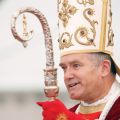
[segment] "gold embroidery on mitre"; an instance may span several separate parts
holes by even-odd
[[[102,0],[102,12],[101,21],[101,25],[100,38],[99,49],[100,51],[104,51],[105,49],[106,33],[107,31],[106,32],[107,22],[107,17],[108,19],[107,12],[108,4],[108,0]]]
[[[72,35],[69,34],[71,33],[65,32],[61,35],[61,36],[59,40],[59,48],[61,49],[68,48],[73,45],[71,41],[72,39]]]
[[[68,4],[68,0],[64,0],[62,4],[63,5],[60,11],[59,10],[59,15],[58,15],[60,20],[62,21],[64,27],[66,27],[70,18],[71,18],[71,16],[75,14],[77,10],[77,8]]]
[[[76,1],[80,4],[83,4],[85,6],[88,2],[90,5],[94,5],[94,0],[78,0]]]
[[[80,26],[75,32],[75,39],[79,44],[86,45],[94,45],[95,47],[94,40],[96,36],[96,33],[95,24],[98,24],[98,22],[94,20],[91,20],[90,17],[93,16],[94,12],[94,10],[90,8],[88,8],[84,10],[83,13],[84,18],[89,22],[92,28],[91,27],[89,31],[93,33],[93,38],[90,38],[88,34],[88,29],[84,27],[80,28]],[[86,40],[88,41],[83,41],[85,40],[81,41],[80,38],[82,39],[83,38]]]
[[[62,113],[61,113],[57,116],[56,120],[68,120],[66,114]]]
[[[109,9],[109,16],[110,20],[108,22],[109,26],[108,31],[108,45],[106,46],[113,46],[114,44],[113,40],[114,34],[112,28],[112,15],[111,6],[111,2],[110,0]]]
[[[87,28],[83,27],[79,27],[76,31],[74,35],[75,37],[75,39],[79,44],[84,45],[89,45],[93,44],[93,40],[90,40],[90,38],[88,38],[88,32]],[[82,41],[80,39],[81,37]],[[87,41],[86,42],[86,40],[87,40]]]

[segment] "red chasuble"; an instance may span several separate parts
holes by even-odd
[[[120,120],[120,97],[115,102],[110,110],[108,113],[105,119],[105,120]],[[83,115],[83,116],[85,116],[86,118],[89,117],[89,120],[94,120],[93,117],[99,117],[100,115],[99,111],[98,113],[93,114],[93,115],[91,114],[91,115]],[[70,111],[75,112],[78,106],[78,105],[77,105],[71,108]],[[82,114],[81,114],[82,115]],[[92,116],[91,115],[92,115]],[[87,120],[87,119],[86,119]]]
[[[81,117],[85,119],[86,120],[93,120],[98,119],[101,113],[102,112],[94,112],[96,113],[85,114],[79,113]]]

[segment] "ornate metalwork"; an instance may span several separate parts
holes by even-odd
[[[66,32],[62,34],[59,41],[59,48],[61,49],[68,48],[73,45],[71,41],[72,39],[72,35],[69,34],[71,33]]]
[[[32,39],[34,31],[32,30],[31,29],[28,33],[27,21],[27,19],[24,13],[23,15],[23,22],[22,20],[23,24],[23,39],[27,41],[28,40]],[[24,43],[23,44],[26,48],[26,44]]]
[[[85,7],[87,3],[91,5],[94,5],[94,0],[78,0],[77,1],[79,4],[83,4]]]
[[[85,45],[94,45],[95,47],[94,40],[96,36],[95,24],[98,24],[98,22],[94,20],[92,20],[88,17],[91,16],[93,16],[94,12],[93,9],[89,8],[88,8],[84,10],[83,13],[84,18],[89,22],[92,28],[90,28],[90,32],[94,33],[93,34],[93,38],[90,38],[88,32],[88,28],[84,27],[80,27],[75,31],[75,35],[73,36],[75,36],[75,40],[80,44]],[[85,42],[80,40],[80,38],[84,38],[88,41]]]
[[[64,27],[66,27],[68,23],[70,18],[71,18],[71,16],[75,14],[77,10],[77,8],[68,4],[68,0],[64,0],[62,4],[63,5],[60,11],[59,10],[59,15],[58,15],[63,24]],[[59,2],[59,4],[60,4],[60,3]]]
[[[114,45],[114,41],[113,40],[114,34],[112,28],[112,16],[111,5],[111,1],[109,1],[109,17],[108,26],[109,24],[108,33],[108,45],[106,46],[113,46]]]
[[[15,13],[12,18],[11,25],[11,30],[13,34],[14,37],[26,47],[27,45],[27,41],[30,39],[24,39],[24,37],[19,36],[16,30],[16,21],[19,15],[26,12],[34,14],[39,20],[41,24],[43,31],[45,39],[46,56],[46,69],[44,70],[45,80],[45,86],[44,90],[47,97],[53,98],[57,96],[58,94],[59,88],[58,90],[57,81],[57,70],[58,69],[54,68],[53,51],[53,48],[51,35],[49,26],[48,25],[47,21],[45,17],[39,10],[29,7],[28,8],[24,8],[20,9],[16,12]]]
[[[61,0],[57,0],[59,1],[56,3],[60,4],[61,2]]]

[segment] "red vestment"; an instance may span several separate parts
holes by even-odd
[[[108,113],[105,119],[106,120],[120,120],[120,97],[117,98],[119,99],[117,99]],[[77,105],[71,108],[70,111],[75,112],[79,104],[77,104]]]

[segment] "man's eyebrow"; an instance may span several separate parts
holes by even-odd
[[[73,60],[75,61],[70,61],[69,64],[70,64],[79,63],[77,62],[81,63],[77,60]],[[60,67],[66,65],[64,63],[60,63],[59,65]]]

